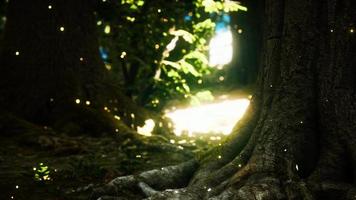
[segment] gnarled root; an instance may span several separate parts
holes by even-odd
[[[143,172],[137,175],[132,175],[121,177],[116,178],[104,186],[99,188],[94,189],[90,199],[98,199],[104,195],[120,196],[123,190],[138,191],[143,195],[147,197],[160,193],[155,190],[162,190],[166,188],[178,188],[186,186],[188,182],[198,166],[198,162],[195,160],[191,160],[181,164],[172,166],[164,167],[160,169],[156,169]]]
[[[120,196],[125,196],[121,192],[124,190],[139,191],[144,199],[145,196],[147,200],[163,200],[167,199],[178,200],[199,200],[203,199],[214,200],[228,200],[232,199],[251,200],[272,200],[293,199],[297,200],[302,199],[309,200],[313,200],[314,197],[305,184],[295,173],[284,175],[279,174],[264,167],[259,167],[252,162],[247,163],[244,167],[237,166],[236,173],[228,178],[224,181],[218,184],[212,184],[210,179],[188,184],[188,182],[198,166],[196,161],[192,160],[182,164],[144,172],[136,176],[130,176],[120,177],[113,180],[108,184],[101,188],[96,189],[93,194],[92,199],[116,199]],[[226,167],[222,167],[221,170],[224,171]],[[104,195],[113,195],[111,196],[102,196]],[[219,169],[218,171],[213,174],[219,173]],[[292,170],[284,170],[291,172]]]

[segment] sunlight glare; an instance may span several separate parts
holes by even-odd
[[[232,59],[233,53],[233,37],[231,32],[228,28],[228,30],[221,31],[216,34],[211,40],[209,44],[209,64],[212,66],[224,65],[230,63]]]
[[[238,99],[234,100],[226,100],[221,102],[191,107],[183,109],[178,109],[174,111],[166,113],[166,116],[170,118],[174,123],[174,133],[179,137],[182,133],[186,133],[191,136],[196,133],[202,134],[215,133],[221,133],[227,135],[230,133],[237,121],[241,119],[248,107],[250,102],[248,99]]]
[[[144,126],[140,127],[137,127],[137,132],[142,135],[147,136],[152,136],[152,132],[155,126],[155,124],[154,120],[150,119],[146,120],[145,119],[145,123]]]

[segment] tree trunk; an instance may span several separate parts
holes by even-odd
[[[1,57],[0,78],[0,107],[32,121],[45,122],[54,104],[69,103],[74,103],[77,98],[83,101],[89,100],[93,105],[103,104],[99,92],[102,88],[105,69],[98,52],[98,43],[93,6],[94,1],[76,0],[46,1],[36,0],[32,1],[18,0],[11,0],[8,5],[7,20]]]
[[[355,124],[356,115],[355,94],[356,83],[354,79],[356,75],[356,37],[354,32],[356,20],[356,1],[352,0],[321,1],[315,0],[285,1],[281,0],[265,0],[265,13],[262,66],[258,82],[260,86],[244,119],[240,121],[224,144],[209,151],[200,159],[177,167],[182,170],[172,170],[169,176],[165,170],[145,172],[135,176],[117,178],[104,187],[95,191],[92,197],[114,194],[119,195],[124,185],[137,186],[148,199],[252,199],[355,199],[356,192],[354,184],[355,178],[356,147]],[[178,175],[183,180],[189,179],[182,188],[181,183],[174,185],[170,180],[177,180]],[[194,173],[186,173],[186,166],[190,166]],[[165,188],[177,188],[172,190],[162,190]],[[156,177],[164,177],[165,182]]]

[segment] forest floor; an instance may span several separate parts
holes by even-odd
[[[0,200],[12,199],[31,200],[53,200],[88,199],[93,188],[103,185],[116,177],[139,173],[148,170],[176,164],[189,160],[200,155],[208,149],[221,143],[225,136],[208,134],[197,135],[193,137],[183,136],[165,136],[139,137],[139,140],[124,136],[117,133],[108,134],[98,137],[93,137],[86,134],[72,136],[56,133],[48,127],[40,127],[47,135],[38,132],[30,127],[30,133],[21,138],[12,134],[0,134]],[[250,90],[239,91],[229,91],[229,98],[235,99],[240,98],[247,98]],[[22,133],[22,129],[15,126],[9,130]],[[218,96],[225,95],[222,91]]]
[[[128,139],[125,141],[119,140],[114,136],[91,137],[86,135],[71,137],[64,135],[50,135],[43,137],[33,138],[29,141],[19,141],[12,137],[0,138],[0,199],[23,199],[28,200],[33,199],[40,200],[87,199],[93,187],[96,187],[118,176],[133,174],[147,170],[164,166],[176,164],[190,159],[213,145],[217,145],[221,140],[211,140],[211,135],[199,136],[191,138],[178,138],[174,136],[168,139],[161,137],[150,137],[150,140],[144,144],[138,144]]]

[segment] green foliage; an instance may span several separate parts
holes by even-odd
[[[144,3],[144,0],[121,0],[121,3],[122,5],[127,4],[131,10],[137,10],[144,5],[145,1]]]
[[[194,35],[187,31],[183,30],[177,30],[175,31],[171,31],[171,35],[178,36],[178,37],[180,36],[187,42],[191,44],[195,41],[195,39]]]
[[[213,35],[215,26],[214,18],[223,12],[234,12],[240,10],[248,10],[234,1],[195,0],[191,1],[169,1],[161,0],[155,1],[133,0],[122,0],[116,6],[114,10],[115,15],[110,15],[106,12],[98,10],[98,26],[101,33],[100,42],[109,52],[109,57],[106,61],[107,68],[111,70],[122,84],[127,92],[140,104],[159,110],[171,99],[181,99],[192,97],[191,93],[199,87],[199,80],[205,75],[211,73],[215,70],[209,67],[207,55],[208,51],[208,42]]]
[[[37,181],[47,181],[51,180],[50,174],[50,170],[48,166],[44,165],[43,163],[39,163],[39,165],[33,168],[34,174],[34,179]]]
[[[227,12],[232,12],[240,10],[245,11],[247,11],[247,8],[243,6],[239,5],[239,3],[232,1],[228,0],[221,2],[222,1],[206,0],[197,0],[194,4],[198,7],[203,7],[205,11],[205,12],[212,13],[217,13],[222,11]]]

